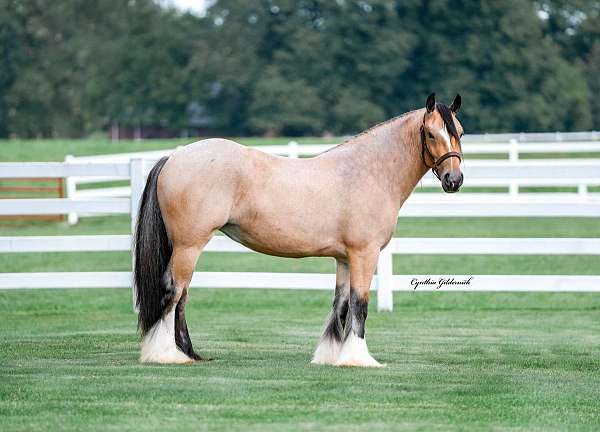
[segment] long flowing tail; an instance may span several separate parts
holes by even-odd
[[[172,248],[160,210],[157,195],[157,179],[168,157],[162,157],[150,171],[143,193],[139,210],[135,236],[135,250],[134,279],[136,290],[136,304],[138,308],[138,327],[144,336],[162,316],[169,304],[168,299],[173,294],[164,277],[172,254]]]

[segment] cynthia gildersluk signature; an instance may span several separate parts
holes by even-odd
[[[437,291],[445,286],[460,285],[470,285],[473,279],[473,275],[465,279],[459,279],[457,280],[453,277],[446,278],[442,277],[436,279],[428,277],[428,278],[420,280],[417,278],[413,278],[410,283],[415,291],[419,286],[434,286]]]

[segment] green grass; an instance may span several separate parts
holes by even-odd
[[[199,351],[217,360],[185,367],[144,365],[137,363],[138,345],[130,290],[73,290],[0,291],[0,430],[138,430],[292,430],[540,430],[600,430],[600,354],[600,298],[599,294],[397,292],[394,313],[370,313],[367,328],[370,351],[388,367],[379,370],[345,369],[311,366],[308,362],[331,302],[331,292],[192,289],[187,315],[193,339]],[[430,218],[400,218],[395,237],[600,237],[600,218]],[[598,274],[600,256],[459,256],[447,251],[442,255],[394,256],[395,274]],[[130,141],[114,143],[103,140],[0,141],[0,160],[62,160],[66,154],[80,155],[171,148],[187,141],[169,140]],[[0,272],[54,271],[129,271],[132,262],[128,252],[0,254]],[[296,260],[252,254],[205,253],[197,265],[200,271],[334,272],[333,259],[320,258]],[[77,226],[69,227],[64,223],[0,221],[0,235],[130,234],[130,222],[127,216],[83,218]],[[283,144],[287,138],[241,140],[247,144]]]
[[[396,237],[600,237],[600,218],[559,217],[555,218],[531,218],[473,217],[469,218],[453,217],[438,218],[434,217],[404,217],[399,219],[394,235]],[[75,226],[69,226],[64,222],[53,223],[38,221],[0,221],[0,235],[72,235],[95,234],[129,234],[131,229],[129,216],[124,216],[83,217]]]
[[[106,139],[73,139],[17,140],[0,140],[0,161],[5,162],[30,161],[63,161],[66,155],[85,156],[103,154],[124,153],[168,149],[172,149],[180,145],[185,145],[203,138],[186,138],[184,139],[158,139],[113,141]],[[290,138],[284,137],[266,138],[242,137],[233,139],[243,144],[252,146],[263,145],[280,145],[287,144],[291,139],[301,143],[324,143],[336,144],[344,139],[338,137],[328,138],[312,137]]]
[[[416,275],[473,274],[544,274],[567,275],[571,274],[596,275],[600,266],[600,256],[590,256],[548,255],[544,256],[516,255],[396,255],[394,259],[394,274]],[[89,253],[37,253],[14,255],[0,254],[0,264],[3,272],[44,272],[67,271],[131,271],[131,261],[130,254],[126,252],[91,252]],[[334,259],[328,258],[315,258],[293,259],[270,257],[258,254],[230,253],[206,253],[200,259],[197,265],[197,271],[224,272],[251,272],[255,271],[270,272],[315,273],[335,273]]]
[[[215,361],[185,366],[142,365],[137,362],[138,344],[129,290],[45,290],[0,292],[0,310],[4,324],[0,328],[0,415],[3,431],[164,430],[262,431],[277,430],[361,431],[372,430],[565,430],[594,431],[600,428],[598,397],[600,390],[600,297],[596,294],[398,293],[394,313],[370,313],[366,329],[372,354],[388,366],[382,369],[342,369],[308,364],[330,304],[331,293],[302,291],[193,289],[186,314],[195,348]]]

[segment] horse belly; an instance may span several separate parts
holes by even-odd
[[[300,221],[298,217],[289,219],[254,212],[251,217],[232,221],[223,227],[221,231],[231,238],[249,248],[259,252],[271,255],[285,257],[334,256],[340,256],[343,252],[342,246],[337,240],[333,230],[312,225],[310,220]]]

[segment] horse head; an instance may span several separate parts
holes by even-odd
[[[460,164],[462,159],[461,138],[463,134],[463,128],[456,115],[461,105],[461,98],[458,93],[449,107],[435,102],[435,93],[431,93],[427,99],[426,104],[426,109],[420,131],[421,132],[422,158],[426,166],[431,169],[436,176],[441,182],[444,191],[450,193],[457,192],[462,185],[463,177]]]

